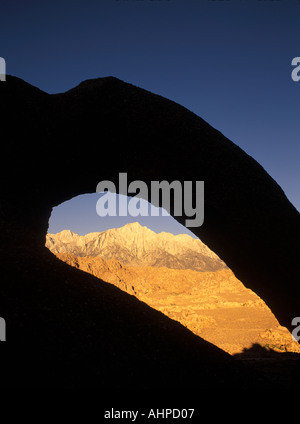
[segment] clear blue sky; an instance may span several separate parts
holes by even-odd
[[[80,1],[72,0],[56,1],[11,0],[1,4],[0,17],[0,56],[5,58],[7,63],[7,73],[17,76],[50,93],[66,91],[86,79],[111,75],[173,100],[193,111],[255,158],[279,184],[295,207],[300,211],[300,131],[299,126],[300,84],[291,80],[291,60],[300,54],[300,1],[296,0],[91,0]],[[83,223],[77,232],[85,232]]]

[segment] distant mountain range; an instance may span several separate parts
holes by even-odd
[[[126,265],[137,266],[167,267],[173,269],[189,269],[199,271],[216,271],[227,267],[223,261],[203,243],[199,239],[195,239],[186,234],[176,235],[164,232],[158,234],[136,222],[137,223],[130,223],[120,228],[111,229],[103,232],[94,232],[81,236],[68,230],[55,234],[47,234],[46,241],[46,246],[53,253],[71,253],[76,256],[82,257],[89,256],[95,257],[98,256],[105,260],[115,259]]]

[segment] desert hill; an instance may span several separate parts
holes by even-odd
[[[82,236],[67,230],[61,232],[56,234],[47,234],[46,245],[52,253],[71,253],[78,257],[87,256],[100,256],[103,260],[115,259],[126,265],[137,266],[145,266],[160,267],[165,266],[172,269],[192,269],[198,271],[213,271],[225,268],[226,264],[213,252],[203,243],[199,239],[195,239],[186,234],[174,235],[164,232],[157,234],[148,228],[137,223],[128,224],[120,228],[110,229],[103,232],[95,232]]]
[[[288,330],[280,324],[272,312],[261,298],[243,285],[218,257],[201,242],[187,235],[174,235],[167,233],[157,234],[137,223],[128,224],[121,228],[108,230],[102,233],[92,233],[85,236],[80,236],[67,230],[55,235],[49,234],[47,238],[47,245],[59,259],[74,267],[87,272],[102,280],[111,283],[127,293],[133,295],[150,306],[182,324],[195,334],[214,344],[232,355],[240,353],[254,345],[280,352],[300,352],[299,344],[294,342]],[[193,258],[197,257],[197,250],[201,256],[201,272],[199,260],[197,267],[193,266],[194,259],[187,258],[190,251]],[[127,258],[126,264],[115,258]],[[81,252],[79,257],[72,252]],[[144,265],[150,263],[154,266]],[[172,267],[167,267],[171,263]]]
[[[228,268],[212,272],[200,272],[192,270],[172,269],[165,267],[137,267],[125,265],[114,259],[106,261],[99,256],[77,257],[70,253],[56,253],[56,257],[74,267],[89,273],[102,280],[112,284],[129,294],[133,295],[150,306],[182,324],[195,334],[214,344],[232,355],[239,354],[257,344],[265,349],[277,352],[300,352],[299,344],[292,340],[292,336],[286,328],[280,325],[277,319],[262,299],[240,282]],[[258,352],[257,360],[262,353]]]

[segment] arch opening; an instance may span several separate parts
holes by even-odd
[[[261,298],[252,291],[246,288],[222,259],[206,246],[198,237],[161,208],[157,208],[153,216],[149,213],[152,205],[143,199],[139,199],[139,214],[119,216],[119,202],[128,205],[133,198],[111,193],[112,207],[110,211],[113,216],[99,212],[99,199],[104,199],[105,193],[97,193],[77,196],[54,208],[49,223],[46,246],[58,259],[74,267],[89,273],[102,280],[115,286],[182,324],[198,336],[210,342],[230,354],[243,359],[248,355],[259,360],[267,348],[271,357],[281,352],[299,354],[300,348],[286,328],[281,326],[272,312]],[[259,345],[260,349],[251,349]]]

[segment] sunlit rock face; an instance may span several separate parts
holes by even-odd
[[[127,265],[136,266],[146,266],[159,267],[163,266],[175,269],[190,269],[198,271],[215,271],[221,269],[226,268],[226,264],[213,252],[205,245],[199,239],[195,239],[186,234],[175,235],[165,232],[157,234],[148,228],[136,222],[125,225],[120,228],[114,228],[100,233],[96,232],[91,233],[81,236],[68,230],[55,234],[47,234],[46,241],[46,246],[54,253],[71,253],[77,256],[100,256],[103,260],[115,259]]]
[[[300,347],[285,327],[280,326],[274,314],[256,294],[242,284],[218,257],[199,240],[185,234],[175,236],[166,232],[157,234],[136,222],[121,227],[80,236],[68,230],[53,234],[47,234],[46,245],[59,259],[78,269],[80,269],[114,285],[182,324],[194,333],[233,355],[251,356],[258,364],[267,352],[274,359],[280,353],[284,353],[281,358],[283,363],[287,364],[287,356],[296,358],[300,351]],[[279,365],[273,361],[275,370]],[[261,346],[257,351],[252,346]]]
[[[73,359],[80,357],[80,344],[73,334],[90,335],[89,341],[93,339],[94,324],[83,331],[84,302],[78,307],[79,299],[89,303],[91,287],[75,283],[75,274],[63,265],[54,265],[44,247],[51,208],[79,194],[94,192],[98,181],[111,180],[117,184],[119,172],[126,172],[131,180],[143,180],[148,184],[153,180],[205,181],[205,220],[202,226],[191,230],[228,265],[242,282],[262,297],[281,323],[289,328],[292,318],[299,315],[299,260],[299,214],[289,202],[281,189],[259,164],[207,123],[180,105],[114,78],[105,78],[86,81],[66,93],[49,95],[17,78],[8,76],[7,81],[0,86],[2,132],[8,137],[2,144],[2,176],[0,217],[1,251],[3,261],[1,309],[11,323],[11,330],[7,327],[7,338],[15,334],[21,340],[27,340],[30,334],[42,339],[45,346],[49,346],[51,340],[61,339],[61,353],[67,341],[79,348]],[[73,325],[73,332],[58,324],[60,318]],[[116,312],[112,305],[104,321],[94,318],[98,323],[109,322],[108,316]],[[141,333],[126,328],[128,340]],[[214,357],[221,364],[225,357],[218,351]],[[119,355],[117,359],[120,371],[125,369]],[[182,223],[189,217],[184,216],[175,218]],[[154,331],[143,333],[151,338]],[[112,337],[113,332],[107,330],[107,336]],[[67,371],[61,358],[61,368]],[[211,348],[204,345],[203,352]],[[148,357],[142,353],[140,359]]]

